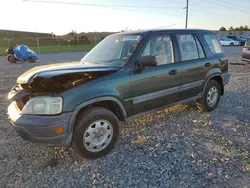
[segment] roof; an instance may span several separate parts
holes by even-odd
[[[186,31],[193,32],[202,32],[211,33],[216,32],[212,30],[200,29],[149,29],[147,30],[141,30],[133,31],[121,32],[113,34],[114,35],[119,35],[123,34],[127,35],[131,34],[136,35],[141,35],[151,32],[161,32],[165,31],[180,32]]]

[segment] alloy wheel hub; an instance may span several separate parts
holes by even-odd
[[[97,152],[101,151],[107,147],[111,140],[113,136],[113,128],[110,122],[109,122],[105,120],[98,120],[90,124],[84,133],[83,138],[83,143],[86,149],[91,152]]]
[[[219,90],[215,87],[213,87],[209,89],[207,96],[207,102],[210,107],[213,107],[217,102],[219,96],[218,91]]]

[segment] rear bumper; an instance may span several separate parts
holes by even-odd
[[[14,128],[17,134],[23,139],[32,142],[37,143],[57,145],[66,145],[70,144],[72,138],[72,134],[69,129],[70,127],[70,123],[72,115],[72,113],[65,113],[55,116],[45,116],[25,115],[21,115],[20,111],[16,105],[13,101],[8,108],[8,118],[11,124]],[[56,128],[59,127],[63,127],[64,129],[63,133],[59,134],[56,133]]]
[[[223,73],[222,76],[223,80],[223,84],[224,86],[228,84],[230,79],[230,74],[228,73]]]
[[[249,59],[245,58],[241,58],[242,61],[250,62],[250,57]]]

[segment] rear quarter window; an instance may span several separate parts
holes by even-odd
[[[214,34],[206,34],[205,33],[204,38],[209,48],[213,55],[214,54],[218,54],[223,53],[223,51],[219,41],[216,35]]]

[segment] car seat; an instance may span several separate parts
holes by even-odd
[[[182,59],[182,61],[196,59],[198,58],[198,51],[194,42],[192,41],[186,41],[182,43],[181,53]]]
[[[155,47],[155,52],[154,54],[156,58],[157,64],[158,65],[162,65],[170,63],[172,63],[171,58],[170,52],[168,46],[166,42],[158,42]]]

